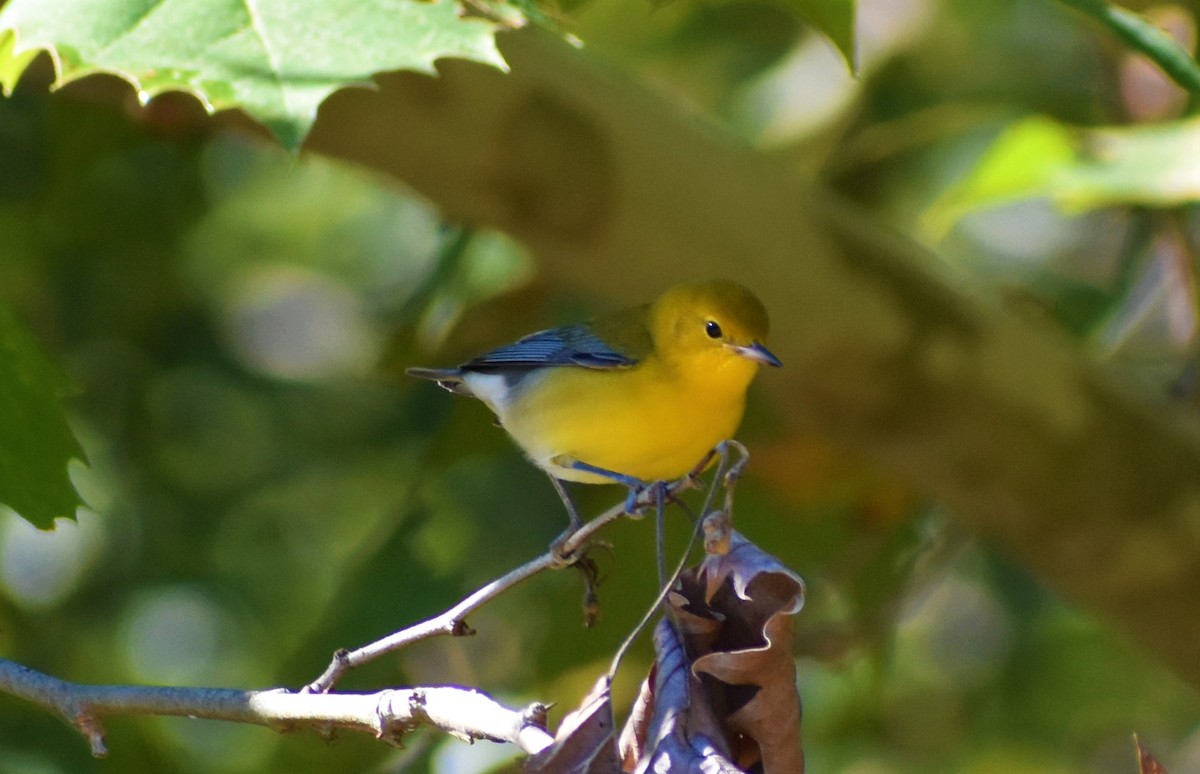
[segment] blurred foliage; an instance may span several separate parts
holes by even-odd
[[[73,515],[80,501],[67,473],[69,461],[80,456],[82,451],[67,425],[57,397],[66,387],[65,381],[40,350],[35,340],[4,307],[0,305],[0,502],[15,508],[34,524],[45,529],[51,528],[55,517]]]
[[[399,378],[404,365],[448,363],[516,335],[612,306],[612,299],[571,297],[543,281],[518,248],[499,235],[446,227],[427,206],[394,185],[311,156],[298,160],[184,101],[161,98],[144,107],[115,79],[89,78],[48,94],[44,57],[0,106],[0,304],[7,306],[79,388],[68,409],[90,465],[71,471],[87,509],[44,533],[7,511],[0,520],[0,654],[71,680],[251,686],[301,685],[320,672],[333,648],[361,643],[429,615],[544,548],[563,526],[561,507],[542,475],[523,461],[481,406]],[[1040,0],[874,0],[858,3],[856,80],[829,41],[775,3],[615,0],[572,9],[571,31],[667,96],[905,232],[928,238],[948,270],[968,289],[1054,320],[1118,371],[1157,393],[1196,402],[1196,248],[1200,235],[1194,188],[1160,198],[1163,165],[1106,156],[1102,176],[1083,163],[1101,135],[1110,150],[1162,152],[1161,137],[1194,125],[1194,100],[1071,10]],[[781,437],[771,408],[753,399],[742,435],[755,455],[738,496],[738,527],[808,579],[809,602],[797,625],[807,755],[813,771],[1134,771],[1133,730],[1172,771],[1200,770],[1200,700],[1191,690],[947,523],[916,492],[809,437]],[[480,686],[512,701],[577,701],[655,593],[651,524],[627,521],[606,532],[600,626],[581,628],[579,579],[569,572],[535,579],[472,618],[476,638],[423,643],[351,675],[344,688],[454,682]],[[482,772],[512,752],[420,733],[399,753],[361,736],[336,739],[182,720],[112,719],[108,761],[93,761],[75,731],[31,706],[0,696],[0,771],[393,771]],[[618,678],[616,703],[628,702],[650,659],[643,641]],[[1088,210],[1066,212],[1052,205],[1068,186],[1085,186]],[[620,493],[597,487],[579,493],[586,510],[608,506]],[[952,195],[960,198],[936,236],[921,226]],[[1194,30],[1196,9],[1177,4],[1171,17]],[[672,524],[671,546],[683,545],[685,526]]]
[[[1060,208],[1073,213],[1121,205],[1168,207],[1200,200],[1200,121],[1194,119],[1135,128],[1103,129],[1079,132],[1050,120],[1036,117],[1015,122],[996,140],[970,176],[931,206],[924,223],[932,239],[944,236],[947,229],[973,211],[1030,199],[1048,199]]]
[[[855,8],[856,0],[796,0],[788,4],[803,19],[817,29],[821,30],[837,48],[851,69],[855,69]]]

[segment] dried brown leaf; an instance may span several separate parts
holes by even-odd
[[[649,734],[655,704],[654,683],[657,668],[652,666],[650,676],[643,681],[641,688],[618,740],[618,747],[623,771],[632,771],[645,752],[645,741]]]
[[[624,771],[637,773],[667,771],[685,774],[739,774],[743,772],[731,760],[720,724],[711,711],[711,702],[706,698],[707,687],[692,671],[682,642],[672,625],[664,619],[655,629],[656,665],[642,692],[651,712],[642,711],[638,720],[631,718],[620,738]]]
[[[1167,770],[1143,744],[1135,733],[1134,740],[1138,756],[1139,774],[1168,774]]]
[[[672,613],[655,627],[656,662],[642,689],[617,744],[613,745],[611,704],[607,680],[601,680],[580,708],[564,719],[556,744],[525,767],[532,772],[672,772],[704,774],[736,774],[761,762],[765,774],[797,774],[804,770],[800,742],[800,705],[791,650],[790,616],[803,606],[804,586],[798,575],[733,531],[728,542],[693,569],[684,573],[666,601]]]
[[[692,672],[703,680],[709,700],[739,764],[747,767],[761,760],[766,773],[803,771],[803,756],[800,737],[800,700],[796,689],[790,617],[802,608],[805,588],[798,575],[734,531],[728,552],[709,555],[698,568],[681,575],[679,592],[670,598],[689,653],[693,654]]]
[[[788,601],[778,612],[789,615],[799,612],[804,603],[804,582],[799,576],[773,556],[763,551],[735,530],[730,539],[731,546],[727,552],[709,554],[703,561],[698,573],[689,570],[684,576],[702,575],[706,581],[704,588],[716,590],[725,580],[730,580],[738,597],[747,601],[752,601],[747,591],[750,582],[761,575],[781,576],[786,581],[787,593],[780,599]],[[706,593],[706,600],[712,600],[713,593]]]
[[[724,621],[719,612],[705,609],[694,612],[689,607],[689,598],[673,591],[668,597],[667,603],[675,612],[674,619],[680,635],[689,646],[692,653],[706,653],[711,652],[721,633]]]

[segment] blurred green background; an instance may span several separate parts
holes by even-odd
[[[0,655],[70,680],[253,688],[302,685],[320,673],[334,647],[358,645],[446,608],[474,588],[542,551],[565,524],[555,493],[477,406],[400,376],[408,364],[445,365],[520,334],[632,301],[568,292],[539,276],[536,265],[503,235],[442,223],[434,210],[394,184],[311,155],[295,160],[232,117],[207,118],[189,98],[167,96],[142,109],[117,82],[93,77],[48,95],[45,61],[0,108],[0,295],[79,388],[66,402],[90,463],[71,472],[89,507],[47,534],[0,510]],[[1115,370],[1148,392],[1195,401],[1197,190],[1162,182],[1200,143],[1187,96],[1081,16],[1045,0],[874,0],[860,3],[858,79],[829,44],[778,3],[615,0],[569,10],[571,29],[592,48],[716,125],[861,205],[876,218],[924,240],[963,287],[1055,321]],[[769,407],[753,399],[742,434],[755,456],[738,496],[738,528],[808,579],[809,604],[796,620],[806,755],[813,772],[1134,772],[1133,731],[1175,772],[1200,771],[1200,696],[946,520],[914,491],[813,439],[780,436]],[[583,695],[655,594],[652,524],[622,522],[606,532],[599,627],[581,627],[579,576],[569,571],[535,578],[471,618],[476,638],[425,642],[351,674],[342,689],[453,682],[481,687],[512,703],[556,701],[556,720]],[[92,760],[82,739],[61,721],[10,697],[0,697],[0,772],[489,771],[514,757],[509,748],[416,732],[401,752],[359,735],[321,738],[203,721],[111,718],[108,760]],[[1097,171],[1064,154],[1064,140],[1115,125],[1119,164]],[[1194,44],[1197,6],[1179,4],[1143,8]],[[618,679],[618,706],[629,701],[652,656],[641,642]],[[1170,133],[1180,155],[1136,156],[1144,126]],[[617,490],[591,489],[580,500],[592,512],[618,501]]]

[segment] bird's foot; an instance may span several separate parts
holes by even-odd
[[[666,481],[656,481],[652,482],[639,482],[635,485],[631,485],[624,506],[625,513],[631,517],[638,518],[644,516],[647,510],[664,506],[674,499],[674,487]]]
[[[568,550],[567,546],[571,539],[582,525],[573,520],[567,529],[552,541],[549,548],[552,563],[555,568],[562,568],[574,565],[582,559],[586,553],[586,543]]]

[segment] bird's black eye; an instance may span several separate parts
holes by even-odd
[[[706,333],[710,338],[717,339],[722,336],[722,330],[719,324],[715,321],[710,320],[706,323],[705,328]]]

